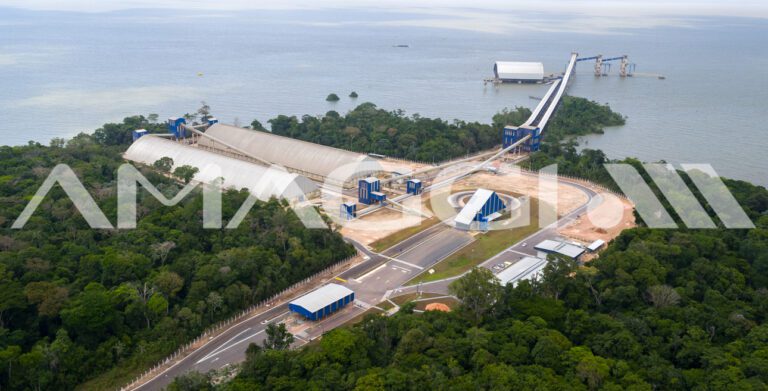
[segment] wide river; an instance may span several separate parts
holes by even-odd
[[[621,79],[616,65],[608,77],[596,78],[591,75],[591,63],[581,63],[569,93],[605,103],[628,117],[627,124],[581,140],[584,147],[603,149],[612,158],[630,156],[649,161],[663,160],[672,163],[710,163],[719,174],[768,186],[765,163],[768,152],[768,127],[765,120],[768,97],[768,22],[748,19],[691,19],[677,26],[629,29],[619,27],[577,32],[560,30],[557,17],[546,17],[546,28],[482,32],[439,23],[437,28],[419,24],[417,16],[399,14],[261,11],[205,14],[152,11],[129,11],[101,14],[21,11],[0,8],[0,128],[1,144],[16,145],[32,140],[47,143],[51,137],[66,137],[133,114],[159,113],[161,119],[194,111],[204,99],[223,122],[249,124],[254,118],[264,122],[279,114],[321,114],[329,110],[344,112],[367,100],[387,109],[401,109],[424,116],[488,122],[493,114],[505,107],[534,106],[547,86],[483,85],[482,78],[489,77],[495,60],[542,61],[547,72],[561,72],[572,50],[584,55],[627,55],[636,66],[636,77]],[[334,91],[343,98],[337,103],[326,103],[325,95]],[[346,97],[353,89],[360,95],[356,101]]]

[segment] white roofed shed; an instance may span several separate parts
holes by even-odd
[[[520,281],[536,278],[546,265],[547,260],[535,257],[524,257],[509,267],[505,269],[496,275],[502,285],[512,284],[514,286]]]
[[[224,150],[229,150],[226,144],[233,146],[253,157],[284,167],[290,171],[298,173],[318,181],[323,181],[330,177],[332,181],[338,183],[342,179],[350,185],[356,185],[357,179],[366,177],[383,170],[377,160],[365,155],[331,147],[273,134],[269,132],[253,130],[218,123],[209,127],[204,133],[210,137],[201,137],[198,142],[202,147]]]
[[[216,183],[218,178],[223,178],[222,188],[242,189],[246,188],[257,198],[261,200],[267,200],[273,196],[290,200],[304,200],[312,193],[318,191],[317,185],[306,177],[275,168],[270,168],[203,150],[153,135],[149,135],[137,139],[124,154],[125,159],[151,166],[155,162],[166,156],[173,160],[172,170],[178,167],[186,165],[194,167],[199,170],[192,179],[199,182],[210,184]]]
[[[497,79],[504,81],[514,81],[533,82],[542,81],[544,77],[544,71],[543,64],[539,62],[520,62],[498,61],[494,63],[494,74]]]

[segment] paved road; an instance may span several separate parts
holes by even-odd
[[[365,247],[353,242],[356,248],[369,258],[365,261],[339,274],[336,283],[348,286],[356,292],[356,305],[348,306],[338,313],[322,321],[313,323],[311,327],[296,335],[297,339],[295,346],[299,346],[344,323],[362,313],[371,305],[375,305],[382,301],[388,291],[401,285],[424,269],[436,263],[452,252],[471,242],[472,238],[469,234],[454,230],[442,224],[437,224],[379,254],[374,253]],[[263,313],[247,319],[225,331],[150,381],[134,389],[141,390],[160,390],[165,387],[176,377],[191,370],[205,372],[241,362],[245,359],[245,351],[250,343],[261,343],[265,337],[265,330],[268,324],[283,321],[289,315],[287,304],[283,303]]]
[[[395,290],[397,295],[415,291],[416,286],[401,286],[419,273],[461,248],[472,242],[473,238],[468,233],[456,230],[443,224],[437,224],[378,254],[354,242],[355,247],[366,256],[367,260],[338,275],[337,283],[341,283],[356,292],[356,304],[347,307],[325,320],[314,323],[308,328],[296,334],[297,340],[294,346],[300,346],[330,330],[365,312],[372,305],[376,305]],[[245,320],[212,339],[196,351],[183,358],[163,373],[135,389],[140,390],[160,390],[171,382],[175,377],[192,370],[205,372],[241,362],[245,357],[245,350],[250,343],[261,343],[265,337],[265,330],[268,323],[280,322],[288,316],[287,304],[283,304]],[[563,217],[556,223],[542,229],[523,241],[510,247],[481,265],[490,269],[493,264],[509,260],[514,262],[525,255],[536,255],[532,245],[542,240],[557,237],[557,227],[568,223],[587,210],[586,204]],[[448,285],[454,278],[422,284],[423,292],[446,293]],[[576,183],[567,183],[585,192],[590,200],[596,195],[593,191]]]
[[[505,262],[510,262],[514,263],[526,256],[537,256],[537,251],[532,247],[536,244],[547,239],[557,239],[561,237],[557,232],[558,229],[567,225],[574,221],[580,215],[586,213],[589,204],[593,199],[600,201],[602,197],[592,190],[578,183],[561,181],[568,185],[579,189],[587,195],[588,199],[586,203],[563,216],[556,222],[536,232],[528,237],[509,247],[481,264],[480,266],[492,270],[493,265]],[[414,292],[418,289],[425,293],[448,294],[448,285],[460,276],[454,277],[422,284],[420,288],[415,285],[399,287],[399,292],[406,293],[410,293]]]

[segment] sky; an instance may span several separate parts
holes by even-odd
[[[723,16],[768,18],[768,0],[740,0],[734,1],[712,0],[586,0],[404,0],[357,0],[353,1],[333,0],[318,1],[300,0],[221,0],[212,1],[192,0],[0,0],[0,6],[37,10],[47,10],[89,12],[100,12],[133,9],[173,9],[219,11],[274,9],[288,10],[293,9],[369,9],[396,10],[409,12],[442,13],[459,10],[469,10],[487,14],[497,11],[507,12],[526,11],[579,13],[595,16],[610,16],[631,15],[635,17],[644,16]]]
[[[188,11],[222,17],[237,15],[237,11],[280,10],[364,11],[379,15],[379,20],[355,20],[354,14],[339,12],[334,19],[310,22],[300,22],[328,25],[374,24],[392,27],[415,27],[438,28],[504,34],[519,30],[602,34],[633,29],[650,29],[664,27],[685,28],[695,26],[697,18],[726,17],[768,19],[768,0],[739,0],[731,2],[720,0],[472,0],[312,0],[219,0],[215,1],[191,0],[0,0],[0,6],[37,11],[64,11],[93,13],[143,9]],[[560,17],[556,24],[550,22],[553,15]],[[0,65],[8,59],[0,58]]]

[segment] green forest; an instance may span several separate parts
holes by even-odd
[[[131,140],[131,131],[140,127],[163,133],[166,128],[138,116],[126,118],[122,124],[106,124],[91,135],[81,134],[68,141],[55,138],[48,147],[33,142],[26,146],[0,147],[0,295],[0,390],[67,390],[99,375],[88,388],[99,389],[119,386],[184,343],[198,336],[207,326],[263,300],[355,252],[335,231],[306,228],[285,204],[275,200],[257,203],[237,229],[202,229],[202,197],[195,192],[173,207],[164,206],[146,191],[139,191],[137,230],[91,230],[62,189],[56,185],[23,229],[9,228],[55,164],[66,163],[74,170],[113,225],[116,219],[116,171]],[[167,198],[177,193],[183,185],[146,167],[141,171]],[[246,191],[230,191],[223,195],[223,219],[231,218],[246,198]]]
[[[726,179],[726,184],[758,228],[749,230],[691,230],[687,229],[655,230],[641,227],[622,232],[596,260],[581,266],[565,259],[553,258],[539,280],[502,288],[485,269],[475,269],[450,288],[464,302],[457,311],[416,313],[408,303],[393,317],[370,315],[354,326],[332,330],[319,341],[299,350],[251,345],[238,377],[222,384],[212,384],[211,374],[193,373],[175,380],[170,390],[332,389],[337,390],[437,389],[646,390],[665,389],[730,390],[768,389],[768,191],[763,187]],[[608,108],[577,98],[568,98],[555,117],[539,152],[533,154],[530,165],[535,169],[557,162],[562,172],[613,185],[602,165],[609,161],[602,152],[588,149],[578,152],[571,136],[602,131],[603,126],[621,125],[625,119]],[[504,115],[526,117],[525,109],[502,113],[495,118],[497,133]],[[678,218],[656,186],[651,187],[671,214]],[[647,179],[639,160],[625,159]],[[699,193],[694,192],[716,222],[717,218]],[[363,141],[348,149],[365,150],[369,144]],[[342,136],[334,145],[342,147],[352,140]]]
[[[370,315],[355,326],[330,331],[318,342],[297,351],[251,345],[241,371],[234,380],[213,386],[207,374],[191,374],[178,379],[170,390],[301,390],[308,389],[353,390],[457,389],[520,390],[768,390],[768,190],[744,182],[727,181],[729,187],[758,228],[749,230],[692,230],[680,229],[654,230],[640,227],[622,232],[597,259],[583,266],[567,259],[551,258],[540,280],[502,288],[487,269],[476,269],[450,286],[452,291],[463,303],[457,311],[414,313],[412,303],[393,316]]]
[[[268,121],[270,125],[272,133],[348,150],[365,153],[373,153],[417,161],[438,162],[488,149],[500,144],[501,128],[496,125],[485,124],[455,120],[450,123],[440,119],[425,118],[417,114],[406,116],[403,110],[388,111],[377,107],[372,103],[363,103],[343,116],[333,110],[322,116],[305,115],[301,117],[280,115]],[[530,109],[518,108],[513,111],[506,111],[494,117],[494,122],[521,123],[530,116]],[[257,120],[252,123],[252,129],[266,130]]]
[[[416,114],[407,117],[402,110],[386,111],[371,103],[363,103],[343,116],[333,110],[322,116],[305,115],[301,117],[280,115],[268,121],[272,133],[362,153],[373,153],[416,161],[440,162],[499,146],[501,141],[501,129],[507,125],[519,125],[525,122],[532,112],[523,106],[504,110],[493,116],[491,124],[456,120],[449,122],[439,119],[426,118]],[[579,97],[565,96],[545,132],[545,141],[558,142],[569,137],[593,133],[602,133],[604,127],[624,124],[625,119],[607,106]],[[255,121],[250,125],[257,130],[266,130],[261,123]]]
[[[752,230],[652,230],[641,228],[626,231],[586,268],[555,258],[540,282],[503,288],[477,270],[452,288],[467,304],[452,313],[414,313],[409,305],[392,318],[370,317],[355,326],[334,330],[303,350],[289,351],[279,341],[263,347],[251,346],[241,372],[231,383],[213,385],[209,374],[193,374],[180,378],[169,388],[177,390],[324,389],[699,389],[767,389],[768,377],[768,191],[741,181],[725,181],[758,227]],[[116,216],[116,172],[135,128],[165,133],[155,116],[133,116],[71,139],[0,148],[0,389],[26,390],[99,389],[119,386],[211,325],[354,253],[336,231],[306,229],[286,205],[276,200],[257,203],[237,230],[202,229],[202,197],[197,193],[168,208],[145,192],[139,192],[139,226],[133,230],[91,230],[61,188],[54,187],[23,230],[9,228],[53,167],[61,162],[70,165],[113,224]],[[274,133],[342,148],[424,161],[441,161],[498,146],[502,125],[523,123],[531,112],[523,107],[500,112],[490,124],[451,122],[384,110],[366,102],[342,117],[333,111],[321,117],[277,117],[269,122]],[[610,160],[599,150],[578,150],[571,137],[622,124],[625,119],[602,104],[567,96],[548,128],[541,151],[532,154],[529,167],[535,170],[557,162],[560,172],[613,185],[602,165]],[[170,163],[162,160],[140,170],[166,197],[177,193],[195,174],[191,167],[179,167],[169,176]],[[232,217],[248,195],[245,191],[228,191],[223,198],[223,218]],[[643,174],[640,162],[628,159]],[[265,130],[256,120],[252,128]]]

